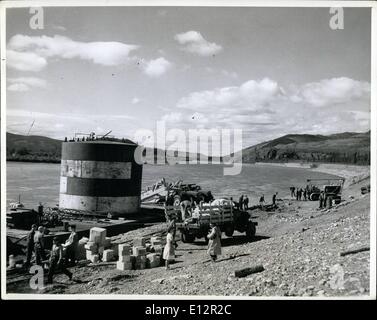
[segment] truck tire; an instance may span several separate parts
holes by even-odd
[[[256,231],[255,225],[251,222],[249,222],[246,228],[246,237],[251,240],[255,237]]]
[[[228,237],[232,237],[234,232],[234,226],[232,225],[227,225],[225,228],[225,235]]]
[[[326,208],[329,209],[332,207],[333,196],[332,198],[332,196],[328,196],[326,200]]]
[[[195,238],[196,237],[184,231],[182,231],[181,234],[181,239],[183,243],[190,243],[194,242]]]

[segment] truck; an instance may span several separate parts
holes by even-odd
[[[203,190],[200,186],[194,183],[184,184],[182,180],[178,180],[177,182],[173,183],[167,183],[163,177],[161,180],[157,181],[154,185],[147,188],[147,190],[143,191],[141,195],[141,202],[146,204],[147,203],[164,204],[167,200],[168,204],[174,204],[179,205],[180,202],[186,200],[198,202],[202,201],[207,202],[212,201],[213,197],[211,191],[207,191]]]
[[[307,179],[308,184],[309,188],[309,193],[308,195],[310,200],[314,201],[319,200],[320,194],[323,190],[324,194],[324,200],[325,204],[333,204],[331,203],[339,204],[341,201],[341,194],[345,180],[344,178],[340,178],[328,179]],[[320,188],[312,183],[315,181],[327,181],[327,184],[325,184]]]
[[[247,238],[251,240],[255,237],[257,222],[253,221],[249,213],[238,209],[233,202],[228,200],[221,202],[217,205],[212,205],[209,203],[203,203],[197,206],[192,211],[191,216],[187,217],[182,217],[182,208],[176,205],[170,206],[165,204],[165,212],[166,220],[170,221],[175,218],[177,228],[180,232],[182,242],[187,243],[191,243],[198,239],[204,238],[206,242],[208,241],[207,236],[210,230],[210,225],[213,221],[227,237],[232,237],[235,230],[242,233],[245,233]]]

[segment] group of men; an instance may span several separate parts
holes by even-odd
[[[309,186],[304,187],[306,188],[298,187],[291,186],[290,188],[291,196],[292,197],[299,201],[304,200],[308,200],[310,192],[309,191]]]
[[[49,267],[47,283],[52,283],[54,273],[59,269],[68,276],[71,281],[72,277],[72,273],[66,269],[67,267],[76,265],[76,257],[78,246],[78,236],[75,225],[70,225],[70,233],[69,237],[63,245],[57,236],[53,238],[53,244],[48,260],[47,257],[45,244],[45,240],[44,238],[46,229],[42,226],[37,227],[37,225],[33,224],[27,238],[27,253],[25,267],[30,267],[33,253],[35,256],[35,263],[43,267],[46,262],[48,262]]]
[[[242,194],[239,199],[239,208],[240,210],[244,210],[244,211],[248,210],[249,206],[249,199],[247,195],[244,195]]]

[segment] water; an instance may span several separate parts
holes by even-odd
[[[289,196],[289,189],[291,185],[304,187],[308,178],[330,178],[335,177],[328,174],[310,171],[310,169],[264,166],[249,164],[244,164],[240,175],[232,176],[223,176],[223,167],[219,165],[192,165],[158,166],[144,165],[143,172],[143,188],[152,184],[164,176],[168,182],[182,179],[187,183],[197,183],[205,190],[211,190],[215,197],[232,197],[236,200],[242,194],[248,194],[252,204],[256,204],[260,196],[264,193],[266,202],[270,202],[274,192],[279,192],[279,197]],[[48,206],[54,206],[59,202],[60,164],[12,162],[7,162],[7,203],[17,201],[21,194],[21,202],[27,207],[35,208],[41,202]]]

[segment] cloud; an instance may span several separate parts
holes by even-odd
[[[83,42],[75,41],[67,37],[56,35],[54,37],[44,36],[35,36],[15,35],[9,40],[8,47],[12,60],[9,64],[10,67],[20,70],[29,71],[39,71],[47,65],[47,58],[75,59],[74,58],[90,61],[96,64],[107,66],[113,66],[127,63],[130,59],[130,53],[134,50],[138,49],[138,45],[131,45],[118,42]],[[33,57],[39,60],[36,66],[30,67],[25,63],[25,59],[31,61]]]
[[[47,83],[44,79],[33,77],[20,77],[18,78],[11,78],[7,80],[10,84],[7,89],[10,91],[16,91],[20,92],[25,91],[29,91],[32,87],[41,88],[46,88],[47,84]]]
[[[193,129],[197,128],[242,129],[245,147],[290,133],[328,134],[347,131],[365,131],[370,129],[370,83],[341,77],[343,78],[324,79],[317,82],[303,84],[294,90],[289,86],[285,88],[272,79],[266,78],[259,80],[249,80],[237,86],[217,88],[201,91],[193,92],[179,99],[174,107],[160,118],[165,121],[170,128]]]
[[[7,130],[15,133],[24,134],[28,131],[32,122],[35,121],[32,134],[39,134],[58,138],[62,138],[66,136],[73,136],[75,132],[92,132],[94,127],[98,134],[105,133],[111,129],[112,129],[114,134],[120,137],[125,134],[125,130],[129,131],[129,137],[132,137],[133,121],[130,121],[126,129],[124,127],[124,121],[120,120],[135,120],[134,116],[118,114],[117,115],[101,114],[64,113],[54,113],[33,111],[22,109],[11,109],[7,108],[6,112],[7,120]],[[100,130],[99,128],[106,128]]]
[[[18,92],[22,92],[29,91],[30,89],[30,87],[25,84],[21,83],[15,83],[8,86],[7,90],[12,91]]]
[[[138,104],[140,101],[140,99],[136,97],[134,97],[131,102],[133,104]]]
[[[292,101],[300,103],[304,102],[319,107],[323,107],[330,106],[334,104],[341,104],[353,100],[369,96],[370,90],[370,86],[368,82],[362,82],[344,77],[339,78],[325,79],[319,82],[315,82],[306,84],[300,88],[297,94],[292,96]]]
[[[172,66],[172,65],[169,61],[162,57],[159,57],[159,58],[152,60],[147,61],[143,61],[142,65],[143,71],[145,74],[151,77],[158,77],[162,75],[168,71]]]
[[[282,95],[282,92],[277,83],[267,78],[266,78],[259,81],[251,80],[244,83],[238,87],[229,87],[217,88],[213,90],[194,92],[180,99],[177,104],[178,108],[188,109],[198,111],[204,110],[217,112],[222,111],[233,112],[250,111],[250,112],[259,110],[265,107],[275,99]]]
[[[32,52],[19,52],[12,50],[6,50],[6,63],[7,67],[18,70],[23,71],[31,71],[36,72],[41,70],[47,65],[47,61],[45,58],[38,55]]]
[[[217,54],[223,50],[221,46],[215,43],[208,42],[199,32],[195,31],[189,31],[184,33],[176,34],[174,38],[178,43],[182,45],[182,50],[195,54],[202,56],[211,56]]]

